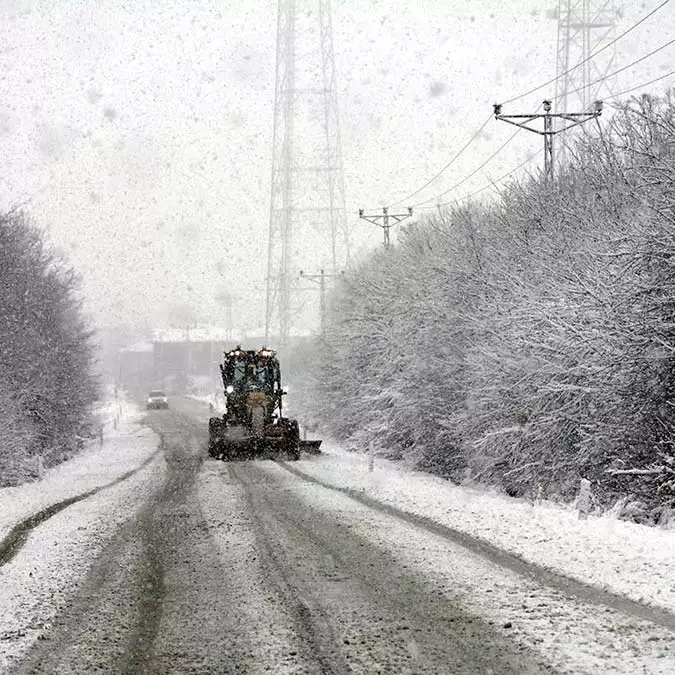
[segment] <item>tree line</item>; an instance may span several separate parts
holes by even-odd
[[[0,486],[17,484],[36,475],[39,457],[45,466],[53,465],[69,457],[80,447],[90,421],[91,408],[97,395],[97,381],[93,371],[94,351],[91,332],[83,313],[77,275],[45,240],[43,234],[18,210],[0,216]]]
[[[457,481],[474,481],[499,486],[510,494],[573,499],[581,477],[592,481],[600,505],[630,500],[653,520],[675,500],[675,93],[659,97],[643,96],[621,104],[608,122],[585,134],[568,150],[568,160],[553,181],[538,175],[504,187],[495,203],[469,202],[432,214],[405,228],[392,250],[374,253],[344,276],[331,298],[325,338],[315,343],[307,385],[311,394],[304,404],[333,436],[360,450],[373,443],[384,452]]]

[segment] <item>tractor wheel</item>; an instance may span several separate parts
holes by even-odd
[[[224,438],[223,438],[225,426],[223,420],[219,418],[209,418],[209,438],[208,451],[210,456],[217,459],[223,457],[227,454],[228,444]]]
[[[209,439],[208,448],[208,453],[211,458],[218,458],[219,455],[218,444],[216,443],[211,439]]]
[[[217,457],[218,449],[218,420],[215,418],[210,418],[208,428],[209,433],[208,440],[208,453],[210,457],[215,458]]]
[[[286,426],[284,442],[285,450],[289,460],[292,461],[296,461],[300,459],[300,435],[298,422],[295,420],[286,420]]]

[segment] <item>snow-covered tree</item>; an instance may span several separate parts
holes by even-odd
[[[316,361],[319,371],[312,401],[316,416],[327,420],[330,432],[364,449],[372,440],[392,454],[458,479],[470,472],[475,479],[497,484],[513,494],[535,493],[571,498],[581,478],[592,480],[599,496],[607,502],[626,494],[652,504],[672,504],[675,494],[675,320],[675,98],[670,94],[660,99],[645,97],[624,104],[603,131],[583,137],[572,151],[572,159],[552,183],[540,177],[506,187],[495,207],[471,204],[429,217],[407,228],[393,250],[375,254],[347,275],[332,298],[327,338]]]
[[[83,317],[79,300],[77,277],[45,243],[41,232],[32,226],[21,213],[15,212],[0,217],[0,394],[4,403],[0,406],[1,458],[0,481],[16,480],[17,466],[28,465],[29,456],[41,455],[46,465],[59,461],[77,449],[80,431],[87,420],[97,389],[92,371],[93,351],[90,332]]]

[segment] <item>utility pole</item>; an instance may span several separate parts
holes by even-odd
[[[364,209],[359,209],[359,218],[365,220],[382,228],[384,236],[384,247],[386,251],[390,248],[390,234],[389,230],[395,225],[408,218],[412,217],[413,213],[412,207],[408,207],[407,213],[390,214],[387,207],[383,207],[382,214],[372,215],[364,215]]]
[[[319,274],[307,274],[301,270],[299,274],[302,279],[307,279],[311,281],[319,283],[320,297],[320,327],[322,339],[325,339],[326,315],[326,279],[340,277],[344,275],[344,271],[338,274],[326,274],[322,268]]]
[[[216,300],[220,302],[225,308],[226,337],[228,341],[233,340],[233,332],[232,328],[233,320],[233,305],[234,297],[230,294],[226,292],[216,295]]]
[[[602,114],[603,103],[599,100],[594,101],[594,108],[593,112],[571,113],[563,112],[551,113],[551,100],[543,100],[544,114],[530,114],[502,115],[502,104],[493,104],[495,118],[544,136],[545,171],[544,171],[546,180],[552,180],[554,172],[554,160],[553,137],[573,127],[583,124],[589,120],[598,118]],[[529,125],[539,119],[543,119],[543,131]],[[569,122],[566,126],[554,128],[553,119]]]

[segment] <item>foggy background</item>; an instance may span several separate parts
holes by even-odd
[[[154,326],[199,322],[219,325],[226,315],[218,296],[229,291],[234,297],[234,328],[249,331],[263,325],[270,181],[276,37],[276,4],[274,0],[102,2],[6,0],[0,3],[0,194],[3,209],[23,206],[83,276],[88,311],[103,334],[122,330],[133,337]],[[557,26],[553,2],[537,0],[440,0],[411,3],[400,0],[341,0],[333,3],[334,42],[338,80],[348,219],[357,256],[381,244],[381,230],[358,219],[358,207],[377,208],[397,201],[425,183],[461,147],[491,111],[492,103],[506,100],[555,76]],[[511,126],[493,121],[467,153],[415,199],[435,197],[474,169],[514,132]],[[669,6],[617,43],[617,69],[660,45],[674,33],[675,17]],[[523,132],[496,159],[450,196],[457,197],[480,188],[540,150],[541,138]],[[672,47],[619,75],[617,86],[622,90],[672,70]],[[504,113],[531,112],[556,92],[553,85],[505,107]],[[617,35],[660,3],[623,3]]]

